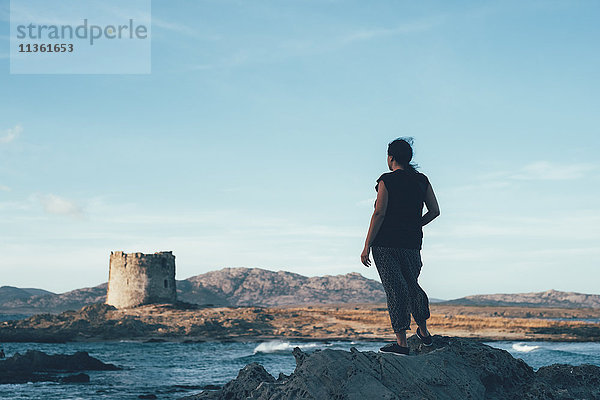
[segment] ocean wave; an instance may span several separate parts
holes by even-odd
[[[305,349],[318,347],[320,345],[317,343],[312,343],[296,344],[292,345],[290,342],[284,341],[270,341],[261,343],[254,349],[254,354],[259,353],[267,353],[288,352],[292,351],[294,347],[299,347],[304,350]]]
[[[529,345],[521,343],[516,343],[512,345],[513,350],[520,352],[530,352],[534,350],[539,348],[541,346],[535,345]]]

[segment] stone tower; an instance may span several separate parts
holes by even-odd
[[[125,308],[154,303],[176,303],[175,256],[170,252],[159,252],[152,254],[133,253],[129,254],[118,251],[111,253],[110,257],[108,290],[106,303],[119,308]]]

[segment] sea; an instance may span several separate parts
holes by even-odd
[[[281,371],[288,376],[294,371],[295,363],[292,351],[296,346],[309,353],[319,349],[337,349],[349,351],[352,346],[361,351],[377,351],[385,342],[339,341],[322,342],[273,340],[264,342],[217,342],[173,343],[169,342],[149,343],[128,341],[108,342],[50,344],[32,343],[5,343],[1,345],[7,356],[32,350],[38,350],[51,354],[72,354],[78,351],[85,351],[104,362],[114,364],[124,369],[117,371],[86,372],[91,378],[89,383],[68,384],[50,383],[36,383],[0,385],[0,399],[138,399],[142,396],[154,395],[158,399],[178,399],[185,396],[200,393],[205,385],[222,385],[236,377],[240,369],[253,361],[263,365],[276,379]],[[558,363],[577,365],[588,363],[600,366],[600,342],[533,342],[501,341],[483,343],[509,351],[514,357],[522,359],[536,370],[542,366]]]

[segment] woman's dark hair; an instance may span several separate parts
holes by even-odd
[[[389,156],[404,168],[408,172],[416,173],[417,171],[418,165],[410,162],[412,160],[413,154],[412,146],[413,142],[413,137],[400,137],[389,143],[387,152]]]

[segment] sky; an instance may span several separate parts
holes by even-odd
[[[10,75],[9,63],[9,1],[0,0],[0,286],[35,287],[60,292],[107,282],[110,251],[141,252],[174,251],[178,280],[225,267],[254,267],[317,276],[355,272],[380,281],[376,268],[362,266],[360,257],[373,207],[375,180],[386,171],[386,144],[397,137],[414,137],[414,160],[430,179],[442,214],[424,228],[420,284],[431,298],[450,299],[474,294],[515,293],[554,290],[597,293],[600,279],[600,159],[600,53],[598,49],[600,2],[591,1],[380,1],[294,0],[290,1],[152,0],[152,62],[150,75]]]

